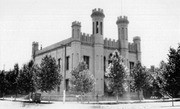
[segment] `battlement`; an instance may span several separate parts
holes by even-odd
[[[142,39],[138,36],[135,36],[133,39],[134,42],[138,40],[139,41]]]
[[[97,10],[96,8],[92,10],[91,18],[92,17],[103,17],[104,19],[105,16],[103,12],[103,9],[98,8]]]
[[[81,33],[81,42],[87,44],[93,44],[93,36],[91,34]]]
[[[136,43],[128,43],[128,46],[129,52],[134,52],[135,54],[137,50],[137,46]]]
[[[128,25],[129,22],[127,16],[119,16],[118,18],[117,16],[117,20],[116,24],[123,23],[127,23]]]
[[[34,45],[38,45],[38,42],[33,41],[32,45],[33,44]]]
[[[72,26],[81,26],[81,22],[77,21],[73,21],[75,22],[72,22]]]
[[[117,49],[118,47],[118,41],[114,41],[116,40],[114,38],[113,40],[109,38],[110,39],[105,38],[104,41],[104,47],[107,48],[112,48]]]
[[[97,10],[96,8],[92,10],[92,14],[94,12],[99,12],[103,13],[103,9],[98,8]]]

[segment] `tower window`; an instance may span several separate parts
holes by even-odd
[[[93,29],[92,27],[93,31],[93,35],[94,33],[94,21],[93,24]]]
[[[79,38],[80,34],[80,30],[78,28],[77,33],[77,38]]]
[[[106,57],[104,55],[104,72],[106,72]]]
[[[100,26],[101,31],[100,29],[101,32],[101,36],[103,33],[103,25],[101,21]]]
[[[60,72],[61,66],[61,58],[59,58],[58,61],[58,66]]]
[[[126,27],[126,40],[128,40],[128,32]]]
[[[88,70],[89,68],[89,56],[83,56],[83,58],[87,65]]]
[[[122,39],[125,39],[124,28],[122,28]]]
[[[69,70],[69,56],[67,56],[66,59],[66,70]]]
[[[98,20],[96,23],[96,33],[98,33],[99,27]]]

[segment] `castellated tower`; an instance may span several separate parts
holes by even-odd
[[[99,95],[103,95],[104,93],[104,72],[103,68],[104,64],[103,62],[104,52],[104,48],[103,31],[103,20],[105,16],[102,9],[98,8],[99,9],[93,9],[92,12],[91,16],[92,20],[92,33],[94,37],[94,60],[93,58],[94,62],[94,75],[96,79],[95,92],[95,93]]]
[[[116,22],[118,29],[118,36],[119,46],[119,50],[122,56],[124,57],[125,61],[125,65],[128,66],[128,58],[129,54],[127,53],[129,53],[128,48],[128,26],[129,22],[126,16],[122,16],[118,17]]]
[[[136,54],[137,58],[137,61],[140,61],[141,63],[141,40],[139,36],[137,36],[133,38],[133,41],[136,45],[136,50],[137,56]]]
[[[32,45],[32,59],[34,60],[35,59],[35,55],[36,51],[37,51],[39,50],[39,46],[38,42],[33,42]]]
[[[81,23],[77,21],[73,21],[75,22],[72,22],[72,27],[71,25],[72,29],[72,44],[71,42],[72,48],[72,54],[73,52],[72,56],[73,62],[72,61],[73,65],[73,68],[76,68],[78,64],[81,60],[81,44],[80,40],[81,36],[80,37],[81,33]]]

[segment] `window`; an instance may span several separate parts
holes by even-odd
[[[89,68],[89,56],[83,56],[83,58],[87,65],[88,70]]]
[[[134,66],[134,62],[129,62],[130,66],[130,70],[131,72]]]
[[[122,39],[125,39],[124,28],[122,28]]]
[[[126,40],[128,40],[128,31],[126,27]]]
[[[97,20],[96,25],[96,33],[98,33],[99,25]]]
[[[69,91],[69,79],[66,79],[66,91]]]
[[[106,72],[106,57],[104,55],[104,72]]]
[[[103,33],[103,25],[101,21],[100,26],[101,31],[100,29],[101,32],[101,36]]]
[[[93,23],[93,35],[94,33],[94,21]]]
[[[58,92],[60,92],[60,86],[58,86],[57,89]]]
[[[66,59],[66,70],[69,70],[69,56],[67,56]]]
[[[108,64],[112,63],[111,56],[112,58],[112,53],[110,53],[109,56]]]
[[[58,68],[60,71],[61,65],[61,58],[59,58],[58,61]]]

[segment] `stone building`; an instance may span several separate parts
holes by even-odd
[[[67,93],[68,91],[68,87],[70,75],[70,73],[73,69],[77,67],[78,63],[82,60],[84,60],[87,64],[90,71],[94,74],[96,81],[95,90],[95,94],[103,95],[104,93],[104,76],[106,68],[108,64],[109,57],[113,51],[118,50],[125,60],[125,64],[130,70],[132,67],[137,61],[141,61],[141,42],[140,37],[137,36],[133,38],[133,43],[129,43],[128,40],[128,26],[129,22],[127,17],[126,16],[122,16],[118,17],[116,22],[117,26],[118,34],[118,40],[104,38],[104,23],[103,21],[105,17],[105,15],[102,9],[93,9],[92,12],[91,16],[92,20],[92,34],[87,34],[82,32],[81,29],[81,23],[77,21],[72,22],[72,36],[65,40],[56,43],[42,49],[39,49],[38,42],[33,42],[32,47],[32,56],[35,62],[35,63],[39,64],[40,63],[42,58],[46,55],[50,55],[55,58],[59,67],[59,70],[62,75],[65,70],[66,72],[66,79]],[[63,90],[63,86],[64,84],[62,81],[62,84],[53,92],[56,94],[62,94]],[[65,66],[64,68],[65,64],[66,62],[66,68]]]

